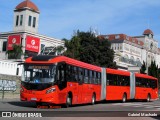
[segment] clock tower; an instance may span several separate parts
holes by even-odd
[[[22,31],[22,32],[26,31],[34,33],[37,33],[38,32],[38,28],[39,16],[40,12],[38,8],[33,2],[29,0],[26,0],[17,5],[14,11],[14,18],[13,31],[17,32]]]

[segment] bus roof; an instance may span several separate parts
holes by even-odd
[[[107,73],[114,74],[122,75],[129,76],[130,76],[130,72],[122,70],[118,70],[114,69],[106,68],[107,70],[106,69]]]
[[[93,70],[100,72],[101,71],[101,67],[100,67],[86,63],[80,61],[64,56],[56,56],[42,55],[38,55],[38,56],[27,58],[25,61],[25,63],[32,64],[52,64],[62,62],[64,62],[71,65],[80,67],[88,69]],[[107,73],[113,74],[120,75],[130,76],[130,72],[129,71],[119,70],[108,68],[106,68]],[[135,73],[135,76],[138,77],[146,78],[150,79],[154,79],[158,80],[157,79],[151,76],[145,74]]]
[[[145,74],[135,73],[135,76],[138,77],[142,78],[153,79],[157,80],[157,78],[150,76]]]
[[[101,71],[101,67],[100,67],[86,63],[70,58],[69,58],[65,56],[52,56],[38,55],[40,56],[31,57],[26,59],[25,62],[25,63],[36,64],[52,64],[56,63],[63,62],[67,63],[71,65],[77,66],[88,69],[98,71],[100,72]]]

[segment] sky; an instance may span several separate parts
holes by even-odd
[[[90,28],[95,29],[101,34],[105,35],[108,34],[119,34],[123,33],[129,36],[139,36],[143,34],[144,30],[148,29],[148,28],[152,30],[154,34],[154,39],[160,42],[160,5],[160,0],[30,0],[36,4],[40,11],[39,26],[38,33],[59,39],[63,39],[64,38],[69,39],[73,36],[74,32],[78,30],[88,32]],[[24,0],[0,0],[0,32],[8,32],[13,30],[13,11],[18,4]]]

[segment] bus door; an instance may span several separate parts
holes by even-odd
[[[86,69],[84,70],[83,81],[83,92],[82,97],[83,103],[86,103],[90,101],[91,100],[91,96],[90,98],[91,95],[90,96],[91,93],[91,87],[92,87],[90,83],[91,81],[90,76],[89,78],[90,74],[90,70]]]
[[[83,103],[83,98],[84,94],[83,87],[83,83],[81,79],[79,79],[78,82],[78,103]]]
[[[66,100],[64,96],[66,95],[64,94],[66,94],[64,89],[67,87],[67,83],[65,73],[65,64],[64,63],[60,63],[57,68],[57,84],[59,88],[60,92],[59,93],[59,102],[64,102]]]
[[[83,99],[85,95],[85,92],[83,88],[83,78],[84,70],[82,68],[78,68],[78,76],[77,74],[78,80],[78,103],[83,103]]]

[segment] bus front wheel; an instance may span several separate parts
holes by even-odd
[[[125,93],[122,98],[122,102],[125,103],[127,99],[127,97]]]
[[[151,95],[149,93],[147,96],[147,102],[150,102],[151,100]]]

